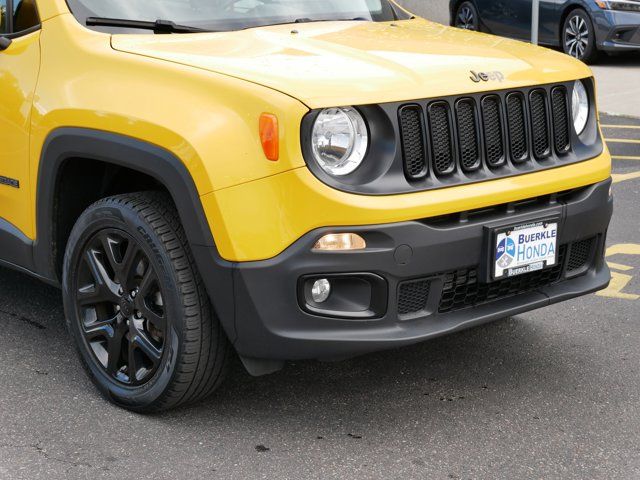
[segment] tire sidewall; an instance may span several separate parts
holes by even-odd
[[[173,380],[183,340],[184,322],[181,302],[175,287],[178,283],[171,265],[171,261],[154,231],[136,212],[121,205],[119,206],[105,202],[94,205],[84,212],[74,227],[69,239],[63,265],[63,300],[66,318],[67,328],[74,341],[81,360],[91,379],[102,393],[115,403],[130,409],[144,409],[160,399]],[[166,305],[167,331],[161,363],[153,378],[143,385],[136,387],[128,387],[110,378],[101,366],[97,364],[82,333],[81,320],[78,316],[72,289],[76,282],[79,262],[87,243],[94,234],[105,228],[121,229],[133,237],[155,268]]]

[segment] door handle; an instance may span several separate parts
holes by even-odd
[[[12,43],[12,41],[10,38],[6,37],[0,37],[0,51],[3,51],[9,48],[9,47]]]

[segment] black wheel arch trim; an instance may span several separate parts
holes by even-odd
[[[36,210],[37,238],[33,245],[33,266],[32,273],[55,285],[60,283],[53,246],[55,237],[54,220],[56,191],[62,169],[66,161],[75,158],[99,161],[131,169],[152,177],[167,189],[175,204],[197,264],[215,310],[232,342],[235,336],[233,290],[233,269],[235,264],[222,259],[219,254],[194,181],[184,163],[171,152],[163,148],[147,142],[123,135],[102,131],[82,128],[64,127],[50,133],[43,146],[38,172]]]

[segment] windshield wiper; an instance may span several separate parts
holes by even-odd
[[[86,19],[86,26],[97,26],[114,27],[132,29],[137,29],[152,30],[157,34],[184,33],[194,33],[211,32],[211,30],[206,30],[195,27],[180,25],[168,20],[156,20],[155,22],[147,21],[132,20],[111,18],[95,17],[90,17]]]
[[[355,17],[357,18],[341,19],[318,19],[304,18],[300,18],[296,19],[293,23],[306,23],[327,22],[335,22],[340,21],[344,22],[351,21],[372,21],[368,19],[363,17]]]

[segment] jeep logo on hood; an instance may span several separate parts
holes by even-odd
[[[495,81],[503,82],[505,78],[503,73],[499,71],[483,72],[479,72],[471,71],[472,76],[470,77],[473,82],[478,83],[482,82]]]

